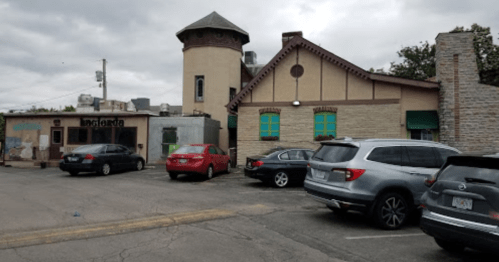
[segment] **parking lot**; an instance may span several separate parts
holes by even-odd
[[[126,172],[104,176],[90,173],[72,176],[56,168],[36,169],[21,169],[0,167],[0,195],[2,200],[0,222],[0,261],[242,261],[488,261],[494,258],[488,254],[468,249],[462,254],[451,254],[444,251],[435,244],[432,238],[422,233],[416,222],[395,231],[386,231],[376,228],[359,213],[349,213],[345,216],[337,216],[323,205],[309,198],[300,185],[282,189],[271,188],[256,180],[245,177],[239,168],[230,174],[220,174],[207,181],[202,178],[181,176],[176,180],[170,180],[163,166],[153,166],[139,172]]]

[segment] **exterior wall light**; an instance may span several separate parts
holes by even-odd
[[[300,104],[301,103],[297,100],[293,101],[292,105],[295,106],[299,106]]]

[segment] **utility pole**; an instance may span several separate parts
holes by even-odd
[[[106,59],[103,59],[103,99],[106,103],[107,97],[107,91],[106,74]]]

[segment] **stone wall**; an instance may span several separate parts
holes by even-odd
[[[281,109],[280,116],[280,137],[279,141],[260,141],[259,136],[259,127],[260,111],[261,107],[251,106],[244,106],[239,108],[237,152],[237,165],[244,165],[246,162],[246,157],[259,154],[271,148],[279,146],[286,147],[296,147],[316,149],[320,146],[319,142],[314,141],[314,109],[317,106],[283,107],[277,107]],[[400,104],[395,104],[377,105],[367,104],[365,105],[351,105],[331,106],[337,109],[337,137],[382,138],[406,138],[401,136],[400,129],[401,109]]]
[[[499,123],[498,119],[499,113],[499,87],[479,84],[479,77],[475,54],[473,48],[473,33],[440,33],[436,39],[436,67],[437,81],[441,81],[441,87],[439,97],[440,141],[466,152],[499,152]]]

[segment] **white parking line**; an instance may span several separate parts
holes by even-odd
[[[237,192],[240,194],[247,194],[264,193],[273,193],[290,192],[298,192],[302,193],[305,191],[301,190],[286,190],[266,191],[260,191],[254,190],[256,191],[249,191]]]
[[[387,235],[369,236],[351,237],[345,237],[345,239],[349,240],[368,239],[387,238],[402,237],[421,236],[426,236],[426,234],[422,233],[418,233],[414,234],[410,234],[392,235]]]

